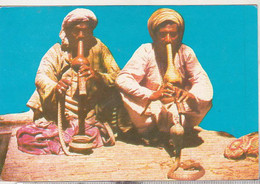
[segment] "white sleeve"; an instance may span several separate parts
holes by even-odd
[[[145,77],[148,63],[148,57],[146,51],[142,44],[136,51],[126,65],[121,71],[118,76],[116,80],[116,83],[119,88],[122,92],[127,94],[133,97],[134,98],[138,98],[142,100],[147,100],[153,92],[153,91],[145,87],[140,85],[140,83],[144,77]]]

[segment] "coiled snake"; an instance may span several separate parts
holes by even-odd
[[[178,156],[176,155],[175,161],[173,165],[169,171],[168,171],[167,175],[168,179],[183,180],[196,180],[202,177],[205,173],[205,169],[198,163],[193,160],[188,160],[184,162],[180,162],[180,155]],[[197,172],[193,173],[187,173],[183,172],[179,173],[174,172],[179,169],[177,168],[181,168],[184,170],[198,170]]]
[[[62,149],[65,154],[65,155],[70,156],[75,156],[80,155],[82,154],[72,153],[70,152],[65,143],[64,138],[62,126],[62,107],[60,99],[58,102],[58,131],[60,142]]]
[[[188,160],[184,162],[180,162],[181,158],[181,151],[182,147],[184,130],[182,126],[178,124],[172,126],[170,130],[171,135],[173,139],[171,139],[175,142],[176,150],[176,154],[174,163],[170,170],[168,171],[167,176],[169,179],[182,180],[196,180],[200,178],[205,174],[205,170],[199,163],[192,160]],[[180,168],[181,168],[184,170],[190,170],[195,171],[193,170],[198,170],[197,172],[191,173],[184,173],[186,172],[176,173],[176,171]],[[181,118],[180,121],[181,123]]]

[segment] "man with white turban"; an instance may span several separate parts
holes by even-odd
[[[87,93],[84,103],[87,107],[84,107],[86,119],[89,125],[85,128],[86,133],[91,136],[95,137],[94,142],[95,148],[106,144],[98,128],[104,129],[100,123],[96,126],[98,122],[113,122],[113,115],[117,106],[120,98],[119,94],[115,88],[115,79],[120,70],[108,48],[97,38],[93,36],[93,31],[97,25],[98,21],[94,13],[87,9],[75,9],[66,16],[63,21],[60,36],[62,44],[57,43],[49,49],[42,59],[36,75],[35,83],[37,88],[27,104],[33,111],[35,123],[31,126],[24,127],[17,132],[17,136],[19,149],[26,152],[36,154],[45,154],[52,153],[59,154],[61,150],[60,145],[54,141],[57,137],[57,128],[55,124],[57,120],[58,99],[65,94],[65,108],[64,112],[65,118],[64,123],[67,130],[65,133],[65,142],[68,142],[71,137],[78,132],[78,107],[79,103],[78,82],[78,76],[88,78],[86,93]],[[84,57],[86,57],[89,63],[89,66],[85,63],[78,68],[74,67],[72,61],[78,54],[78,39],[82,39],[84,47]],[[35,138],[40,135],[41,139]],[[45,143],[40,141],[45,139]]]
[[[154,12],[148,20],[148,28],[150,35],[153,40],[153,43],[142,44],[135,52],[124,68],[120,72],[116,80],[116,84],[120,90],[124,105],[128,112],[131,120],[140,135],[146,138],[152,137],[155,132],[159,132],[169,135],[172,125],[181,125],[185,131],[192,130],[194,126],[198,125],[212,106],[213,89],[210,81],[206,73],[203,69],[191,48],[182,43],[184,28],[184,21],[181,15],[172,9],[162,8]],[[175,58],[173,62],[182,80],[181,88],[169,85],[163,86],[163,79],[167,69],[167,54],[166,45],[171,44],[172,50],[172,54]],[[165,103],[161,101],[164,97],[170,97],[175,96],[178,103],[185,107],[182,111],[184,115],[180,123],[179,111],[175,102]]]

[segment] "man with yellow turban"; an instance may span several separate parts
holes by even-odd
[[[192,130],[194,126],[198,125],[212,106],[213,89],[209,79],[195,55],[192,49],[186,45],[182,43],[184,28],[184,21],[181,15],[172,9],[162,8],[154,12],[148,20],[148,30],[154,42],[141,45],[135,52],[124,68],[120,72],[116,80],[116,84],[120,90],[124,105],[128,112],[131,120],[139,134],[145,138],[151,138],[157,132],[164,134],[172,133],[177,130],[170,130],[175,125],[181,125],[180,127],[186,131]],[[176,69],[175,73],[172,71],[167,73],[168,76],[179,76],[180,85],[170,84],[164,84],[164,78],[166,74],[168,64],[169,54],[172,55],[172,63]],[[165,103],[163,99],[172,97],[176,100]],[[183,115],[181,119],[179,106],[183,106],[182,111]],[[167,52],[166,45],[170,45],[171,50]]]
[[[78,76],[84,79],[88,78],[88,82],[86,86],[86,98],[83,99],[85,104],[83,114],[86,117],[85,122],[85,133],[92,138],[94,147],[99,147],[108,143],[109,136],[101,122],[110,122],[114,121],[113,114],[117,108],[120,96],[115,87],[115,79],[120,70],[111,53],[107,47],[97,38],[93,36],[93,31],[97,25],[97,19],[94,13],[87,9],[75,9],[64,18],[61,29],[60,36],[62,43],[57,43],[51,47],[41,60],[37,73],[35,81],[37,90],[34,93],[27,104],[34,112],[34,118],[35,122],[31,125],[23,127],[17,132],[17,137],[19,149],[25,152],[35,154],[48,154],[52,153],[57,154],[63,153],[59,141],[57,127],[57,120],[58,100],[64,97],[63,127],[66,129],[64,138],[66,143],[70,141],[72,136],[78,133],[79,129],[78,117],[79,105],[82,100],[79,96]],[[71,62],[78,56],[78,45],[80,39],[83,44],[83,53],[89,64],[83,63],[79,68]]]

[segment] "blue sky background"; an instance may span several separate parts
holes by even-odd
[[[185,20],[185,30],[183,42],[193,48],[201,64],[208,74],[213,85],[214,91],[213,107],[200,125],[204,129],[220,131],[224,131],[238,137],[258,130],[258,71],[257,30],[257,7],[249,5],[221,5],[216,6],[83,6],[92,10],[96,15],[99,21],[98,25],[94,32],[95,36],[101,39],[110,49],[120,67],[123,68],[134,52],[142,43],[152,42],[147,29],[147,21],[151,14],[159,8],[166,7],[174,9],[181,13]],[[65,7],[4,7],[0,8],[0,89],[0,114],[23,112],[28,110],[26,103],[35,89],[34,81],[37,69],[42,57],[52,45],[60,41],[59,34],[63,18],[72,10],[77,6],[67,6]]]

